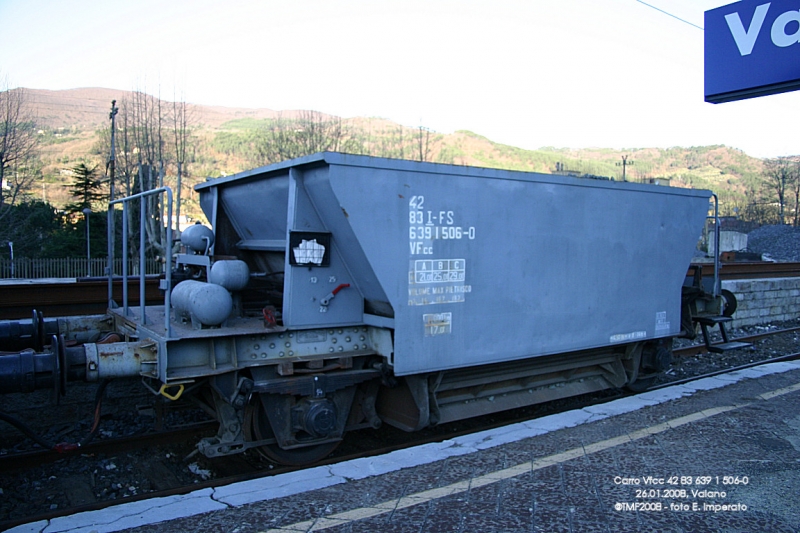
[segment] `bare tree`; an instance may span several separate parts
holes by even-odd
[[[792,178],[789,187],[793,197],[794,203],[793,225],[797,228],[800,224],[800,156],[792,156],[787,159],[791,159],[792,173]]]
[[[192,142],[191,124],[193,120],[192,108],[184,101],[167,102],[142,90],[136,90],[119,100],[116,116],[116,178],[124,197],[162,187],[171,182],[172,170],[176,169],[177,208],[175,212],[176,220],[180,217],[181,193]],[[146,239],[148,252],[161,257],[169,256],[165,248],[167,220],[165,211],[166,206],[161,195],[148,196],[143,203]],[[127,223],[129,230],[129,247],[133,256],[137,256],[140,211],[139,202],[134,202],[127,210]],[[108,149],[111,136],[107,134],[103,141]]]
[[[122,196],[129,196],[135,193],[136,182],[135,177],[138,158],[134,146],[132,106],[130,100],[126,98],[122,98],[119,102],[119,109],[117,121],[117,142],[118,150],[116,154],[116,178],[123,187],[123,192]]]
[[[191,134],[190,127],[190,123],[192,120],[191,111],[183,97],[179,101],[174,96],[172,104],[172,133],[173,133],[176,168],[177,173],[176,180],[176,208],[175,213],[176,225],[180,224],[182,181],[186,163],[188,146]]]
[[[375,149],[375,155],[382,157],[403,159],[419,157],[419,161],[426,161],[430,156],[428,143],[429,141],[429,131],[421,126],[416,132],[412,129],[408,131],[401,125],[397,125],[381,131],[380,139]]]
[[[340,117],[330,117],[316,111],[303,111],[297,119],[286,119],[279,115],[259,132],[254,149],[257,164],[269,164],[324,151],[344,151],[360,153],[363,149],[357,139],[347,131]]]
[[[165,121],[164,108],[160,99],[137,89],[132,96],[132,113],[134,150],[137,160],[137,174],[140,192],[153,190],[163,185],[164,175],[168,157],[164,144],[163,126]],[[148,196],[144,204],[146,210],[144,230],[147,234],[147,243],[154,253],[162,257],[166,257],[165,242],[165,231],[163,211],[160,195]]]
[[[430,156],[430,130],[420,125],[419,127],[417,139],[418,140],[419,156],[419,161],[427,161]]]
[[[398,125],[398,129],[397,130],[398,134],[399,154],[399,159],[405,159],[405,146],[404,131],[402,125]]]
[[[28,96],[23,88],[9,89],[7,80],[3,80],[0,92],[0,210],[9,199],[12,205],[19,193],[29,187],[33,179],[33,175],[30,164],[38,144],[33,118],[26,105]],[[2,187],[4,181],[10,189],[7,199]]]
[[[786,195],[792,185],[793,181],[797,179],[797,164],[791,157],[779,157],[765,160],[763,177],[765,185],[776,194],[778,202],[780,224],[785,224]]]

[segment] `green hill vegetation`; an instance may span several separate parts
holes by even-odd
[[[547,173],[553,173],[559,167],[571,173],[601,176],[622,180],[622,157],[626,155],[633,164],[626,167],[626,181],[648,182],[655,179],[668,179],[672,186],[711,189],[720,196],[724,210],[732,212],[733,208],[740,208],[748,203],[748,195],[763,188],[763,162],[738,150],[720,145],[699,147],[637,148],[622,151],[602,148],[576,149],[547,147],[531,150],[498,143],[475,133],[465,130],[444,134],[406,127],[378,119],[356,119],[345,122],[351,139],[351,152],[378,156],[430,161],[441,163]],[[224,167],[223,172],[231,173],[263,164],[254,149],[264,129],[269,127],[270,120],[237,119],[224,123],[218,130],[206,132],[209,136],[206,145]]]
[[[340,118],[313,111],[270,111],[197,106],[163,101],[149,95],[103,89],[83,89],[68,91],[26,91],[26,131],[34,136],[36,145],[25,164],[6,173],[5,204],[9,205],[9,191],[19,184],[14,203],[40,201],[67,224],[79,224],[80,216],[67,208],[77,202],[72,193],[77,165],[99,169],[104,194],[108,195],[108,161],[110,150],[110,128],[109,113],[113,98],[120,109],[116,119],[116,196],[137,192],[143,183],[155,186],[161,182],[175,188],[179,158],[182,171],[181,210],[190,220],[204,220],[193,186],[211,177],[227,175],[294,157],[325,150],[431,162],[560,174],[601,176],[616,180],[625,179],[636,182],[668,181],[671,186],[709,189],[719,194],[721,215],[735,215],[761,223],[775,223],[779,218],[775,188],[769,177],[770,162],[751,157],[739,150],[723,146],[613,149],[603,148],[580,149],[545,147],[533,150],[502,144],[470,131],[440,133],[421,127],[411,128],[377,117]],[[794,221],[800,186],[796,167],[784,195],[787,222]],[[185,113],[181,139],[186,145],[181,158],[176,144],[177,116],[181,108]],[[153,173],[139,173],[140,163],[147,164]],[[102,201],[91,207],[97,214],[105,209]],[[78,238],[81,229],[71,229]],[[0,220],[4,213],[0,202]],[[20,182],[9,181],[11,175]]]

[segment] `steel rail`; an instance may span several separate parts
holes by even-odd
[[[42,311],[46,317],[50,317],[103,314],[108,310],[107,278],[90,278],[71,282],[10,284],[0,284],[0,320],[17,320],[30,318],[32,308]],[[158,290],[159,281],[157,277],[148,276],[145,281],[145,298],[148,305],[163,303],[163,294]],[[122,281],[118,278],[113,281],[113,297],[122,300]],[[131,300],[138,304],[139,278],[129,280],[137,295]]]
[[[720,265],[720,279],[725,280],[752,279],[770,278],[791,277],[800,277],[800,263],[796,262],[722,262]],[[714,267],[713,263],[699,263],[703,268],[703,272],[704,276],[713,276],[714,271]]]
[[[294,466],[290,467],[278,466],[268,470],[250,472],[217,478],[163,490],[144,493],[128,497],[57,510],[39,515],[0,523],[0,528],[8,528],[27,523],[41,521],[82,512],[99,510],[123,503],[187,494],[200,489],[218,487],[240,482],[302,470],[308,466]],[[547,412],[533,418],[528,414],[522,416],[506,418],[486,424],[481,424],[479,428],[472,427],[460,430],[437,433],[419,438],[417,434],[408,434],[416,436],[411,441],[366,451],[336,456],[314,464],[313,466],[329,465],[356,459],[386,454],[401,449],[440,441],[526,421],[548,415],[561,413],[575,408],[574,401],[568,401],[565,406]],[[661,389],[727,373],[775,362],[800,359],[800,353],[795,353],[703,374],[650,387],[648,391]],[[621,398],[633,396],[640,393],[622,392],[587,402],[581,402],[582,407],[602,404]],[[581,399],[580,395],[566,400]]]
[[[0,320],[16,320],[29,318],[33,308],[43,311],[47,317],[68,316],[87,314],[101,314],[107,311],[108,296],[104,289],[107,283],[106,278],[89,278],[71,282],[34,283],[30,281],[16,284],[4,282],[0,284]],[[786,277],[800,277],[800,263],[722,263],[720,270],[722,280],[751,279],[764,279]],[[145,300],[147,305],[156,305],[163,302],[164,297],[158,288],[159,280],[149,275],[145,281]],[[123,287],[118,277],[113,282],[113,299],[123,300]],[[142,294],[136,277],[129,279],[134,292],[131,303],[140,304],[135,294]],[[703,264],[703,274],[709,276],[713,275],[713,264]]]
[[[731,341],[748,342],[758,340],[776,335],[800,331],[800,327],[793,327],[784,329],[764,332],[730,339]],[[673,350],[673,355],[679,357],[687,357],[709,352],[707,348],[704,344],[696,344],[694,345],[678,348]]]
[[[97,440],[81,447],[60,453],[53,450],[38,450],[0,455],[0,471],[7,472],[21,470],[57,461],[61,459],[83,454],[112,454],[127,451],[180,442],[200,434],[206,434],[217,430],[220,425],[217,421],[199,423],[177,429],[159,431],[122,437]]]
[[[703,379],[737,371],[751,368],[770,363],[782,362],[800,359],[800,353],[794,353],[768,359],[727,368],[712,372],[707,373],[700,375],[667,382],[650,387],[646,390],[657,390],[669,387],[675,385],[680,385]]]

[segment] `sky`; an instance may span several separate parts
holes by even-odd
[[[278,110],[310,109],[344,117],[381,117],[412,127],[423,126],[445,134],[466,129],[495,141],[528,149],[544,147],[624,149],[725,144],[759,158],[800,154],[800,138],[797,127],[800,91],[723,104],[703,102],[703,12],[732,2],[724,0],[585,0],[279,0],[169,0],[0,0],[0,72],[11,86],[51,90],[92,87],[158,92],[168,101],[174,95],[191,103]]]

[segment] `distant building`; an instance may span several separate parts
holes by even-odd
[[[613,178],[584,173],[580,171],[566,169],[563,164],[557,161],[555,169],[553,172],[555,174],[568,176],[573,177],[595,179],[604,180],[608,180],[613,181]]]

